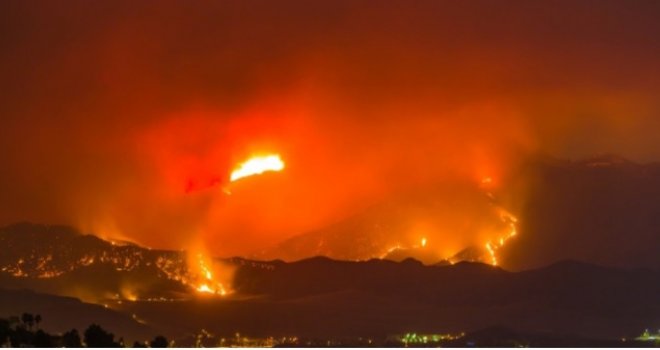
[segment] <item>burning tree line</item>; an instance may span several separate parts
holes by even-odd
[[[37,314],[23,313],[20,317],[16,316],[11,316],[7,318],[0,318],[0,346],[5,347],[69,347],[76,348],[87,347],[94,348],[125,347],[123,338],[115,339],[115,335],[107,331],[97,324],[91,324],[84,332],[81,337],[77,329],[72,329],[64,333],[54,335],[46,332],[39,327],[42,320],[41,315]],[[163,336],[156,336],[152,341],[141,343],[136,341],[133,345],[134,348],[142,347],[163,348],[168,347],[169,343],[167,339]]]

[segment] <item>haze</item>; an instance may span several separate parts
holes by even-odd
[[[189,3],[168,1],[103,3],[83,1],[28,3],[21,1],[2,1],[0,14],[0,224],[27,221],[68,224],[105,237],[130,240],[153,247],[179,249],[201,240],[215,256],[247,255],[304,232],[322,228],[394,194],[455,179],[477,183],[490,176],[495,186],[535,153],[575,159],[599,153],[615,153],[637,161],[659,161],[660,27],[660,3],[653,1],[456,2],[402,1],[258,1]],[[286,170],[231,184],[230,195],[225,193],[232,169],[252,155],[278,153],[286,163]],[[512,194],[514,203],[524,202],[525,192]]]

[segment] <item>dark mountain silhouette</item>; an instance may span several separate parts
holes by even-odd
[[[614,155],[605,155],[574,162],[545,158],[531,159],[512,182],[525,194],[526,200],[519,213],[521,234],[500,252],[503,265],[510,269],[525,269],[544,266],[557,261],[570,259],[590,262],[601,265],[627,267],[649,267],[660,268],[660,255],[657,250],[660,245],[660,163],[637,164]]]
[[[80,332],[84,331],[91,323],[101,324],[115,331],[127,340],[146,340],[155,335],[154,331],[149,326],[139,323],[131,315],[106,308],[100,305],[85,303],[75,298],[56,296],[24,290],[14,290],[0,289],[0,317],[4,318],[13,315],[19,315],[27,311],[37,311],[44,318],[39,327],[53,333],[63,333],[75,328]]]
[[[227,261],[237,267],[233,288],[236,292],[227,298],[197,295],[179,285],[186,297],[160,301],[146,300],[141,296],[135,301],[107,302],[117,318],[139,320],[155,332],[147,335],[161,334],[183,346],[181,339],[191,339],[203,329],[217,336],[232,337],[236,332],[251,336],[300,336],[324,339],[331,337],[371,337],[384,340],[388,335],[408,332],[443,333],[467,332],[497,325],[523,331],[571,334],[600,339],[615,339],[637,335],[644,329],[656,327],[660,322],[660,271],[651,269],[615,269],[572,261],[563,261],[544,268],[520,272],[510,272],[486,264],[465,262],[453,264],[427,266],[411,258],[402,261],[372,260],[360,262],[336,261],[322,256],[291,263],[280,261],[262,262],[236,258]],[[44,269],[26,262],[19,264],[23,275],[15,276],[5,269],[1,275],[4,289],[26,287],[63,295],[76,295],[78,288],[91,288],[87,293],[121,293],[121,287],[132,287],[130,277],[156,278],[164,286],[171,282],[165,272],[153,267],[153,259],[178,252],[153,251],[133,245],[120,246],[95,238],[72,233],[55,241],[65,240],[67,248],[52,243],[53,250],[38,253],[54,255],[52,260],[70,266],[57,250],[72,254],[74,262],[81,260],[74,252],[93,254],[88,242],[98,249],[97,257],[126,250],[141,258],[135,267],[117,270],[117,266],[127,266],[122,259],[77,266],[55,277],[30,277]],[[72,307],[68,304],[90,306],[72,299],[18,291],[8,291],[3,294],[0,313],[7,315],[27,311],[44,315],[45,323],[58,322],[59,316],[72,321],[80,316],[86,324],[96,321],[126,339],[131,334],[99,312],[112,311],[96,305],[92,313]],[[36,225],[28,238],[46,242],[41,236],[55,229]],[[19,252],[13,245],[12,257],[2,263],[15,268]],[[50,306],[65,305],[60,313],[48,311]],[[169,291],[166,287],[152,287],[152,293]],[[39,246],[36,242],[24,245],[25,249]]]
[[[539,269],[522,272],[509,272],[485,264],[465,263],[443,266],[427,266],[410,259],[399,263],[379,260],[360,262],[337,261],[326,258],[313,258],[293,263],[272,262],[273,269],[252,268],[248,263],[238,270],[234,287],[241,298],[217,299],[198,299],[162,304],[138,302],[120,305],[123,310],[137,314],[154,327],[185,333],[201,328],[223,336],[230,336],[236,332],[253,336],[360,337],[384,338],[388,335],[410,332],[427,333],[455,333],[472,331],[497,325],[527,332],[542,332],[556,334],[573,334],[582,337],[613,340],[637,335],[646,328],[660,324],[660,272],[653,270],[622,270],[569,261]]]

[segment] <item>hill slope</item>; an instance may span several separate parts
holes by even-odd
[[[450,182],[396,196],[330,226],[296,236],[268,250],[255,254],[255,258],[293,261],[319,255],[341,260],[367,260],[373,258],[390,258],[398,261],[410,256],[429,264],[443,260],[492,262],[483,245],[490,239],[500,237],[511,228],[501,219],[502,210],[511,211],[517,218],[517,235],[497,251],[499,265],[511,270],[524,270],[543,266],[567,259],[579,260],[607,266],[660,268],[660,177],[660,164],[637,164],[615,156],[607,155],[578,161],[559,160],[541,156],[529,159],[512,177],[500,181],[497,191],[487,192],[477,184]],[[421,247],[420,238],[429,237],[428,246]]]
[[[62,333],[75,328],[82,334],[87,327],[94,323],[99,324],[117,335],[117,338],[122,337],[129,343],[136,340],[141,341],[151,339],[156,333],[150,327],[139,322],[130,315],[106,308],[99,305],[84,303],[77,299],[50,295],[24,290],[14,290],[0,289],[0,317],[19,316],[25,312],[42,315],[43,321],[40,325],[45,331],[53,333]]]

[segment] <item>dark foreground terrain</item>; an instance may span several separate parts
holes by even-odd
[[[230,260],[237,268],[233,294],[227,297],[197,294],[180,285],[170,291],[160,290],[163,295],[178,296],[158,299],[142,297],[132,300],[121,297],[122,289],[136,272],[98,267],[110,296],[113,285],[118,288],[114,297],[90,303],[45,293],[59,290],[62,276],[56,278],[4,277],[0,311],[5,317],[26,311],[41,314],[45,320],[41,326],[51,332],[62,332],[94,322],[102,325],[123,337],[127,343],[137,340],[148,340],[161,333],[181,345],[193,345],[200,341],[209,345],[232,341],[255,345],[343,345],[402,344],[405,334],[428,334],[426,343],[419,337],[420,344],[432,345],[433,334],[451,335],[440,340],[458,346],[479,342],[546,346],[620,344],[622,338],[632,340],[646,329],[656,329],[660,323],[660,272],[647,269],[613,269],[572,261],[560,262],[544,268],[516,273],[478,263],[427,266],[411,259],[399,263],[381,260],[358,262],[337,261],[326,258],[314,258],[296,262],[256,262],[239,259]],[[43,291],[14,290],[12,284]],[[490,330],[485,333],[472,333],[480,330]],[[80,287],[90,284],[81,280]]]

